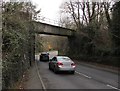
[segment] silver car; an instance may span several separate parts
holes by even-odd
[[[68,71],[72,73],[73,75],[75,72],[76,65],[75,64],[69,57],[65,56],[55,56],[57,57],[53,57],[49,62],[49,69],[54,71],[56,73],[59,71]]]

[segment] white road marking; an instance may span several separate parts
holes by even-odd
[[[112,88],[115,89],[119,90],[120,91],[120,89],[119,89],[116,87],[112,86],[108,84],[107,85],[107,86]]]
[[[42,86],[43,90],[46,91],[46,88],[42,79],[39,72],[36,61],[35,61],[37,72],[38,76]]]
[[[93,78],[82,73],[75,71],[77,74],[81,75],[90,79]],[[115,89],[119,90],[120,91],[120,89],[116,87],[112,86],[108,84],[107,85],[107,86],[112,88]]]
[[[75,72],[80,75],[81,75],[90,79],[93,78],[82,73],[80,73],[76,71]]]

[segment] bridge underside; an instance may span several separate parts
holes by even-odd
[[[35,56],[35,34],[41,34],[52,35],[61,36],[68,37],[68,39],[74,38],[74,35],[75,31],[70,29],[60,27],[47,24],[38,22],[36,22],[35,21],[31,23],[29,29],[30,27],[30,38],[31,42],[30,40],[31,54],[31,63],[35,58],[34,54]]]

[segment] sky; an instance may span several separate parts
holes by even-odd
[[[62,3],[63,2],[67,0],[3,0],[6,1],[11,1],[12,2],[19,1],[23,2],[21,1],[27,1],[25,2],[29,1],[33,1],[31,2],[37,7],[36,10],[37,10],[41,9],[41,13],[40,11],[41,16],[48,18],[52,20],[54,20],[58,19],[58,18],[60,15],[59,11],[60,12],[59,8]]]
[[[7,1],[14,2],[19,1],[23,2],[21,1],[27,2],[31,1],[36,7],[36,11],[37,10],[41,9],[40,15],[40,19],[42,17],[46,17],[43,19],[45,20],[41,22],[53,24],[55,24],[53,25],[57,24],[60,19],[60,8],[59,8],[63,2],[67,1],[65,0],[3,0],[7,2]]]
[[[54,20],[56,20],[57,21],[60,15],[59,10],[60,12],[59,8],[62,3],[63,2],[66,0],[32,0],[33,4],[35,4],[37,6],[37,10],[40,9],[41,9],[41,14],[40,12],[41,16],[42,16],[49,19]]]

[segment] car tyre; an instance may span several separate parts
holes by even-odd
[[[58,72],[55,68],[55,66],[53,70],[54,72],[55,73],[57,74]]]
[[[49,66],[49,70],[52,70],[50,64]]]
[[[41,61],[41,59],[38,60]]]
[[[71,74],[75,74],[75,71],[71,71]]]
[[[42,61],[42,58],[40,56],[40,61]]]

